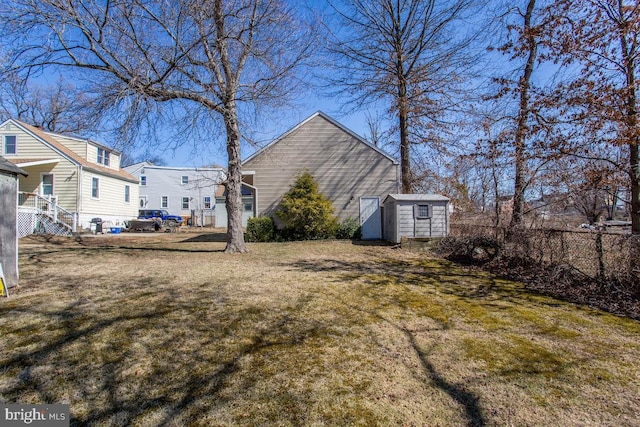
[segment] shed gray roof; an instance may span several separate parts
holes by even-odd
[[[442,195],[436,194],[390,194],[385,198],[385,202],[389,197],[397,201],[426,201],[424,202],[430,201],[434,202],[435,201],[449,201],[450,199]]]
[[[0,156],[0,171],[7,172],[9,172],[17,175],[19,174],[24,176],[28,176],[28,173],[11,162]]]

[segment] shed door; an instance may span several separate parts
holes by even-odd
[[[378,240],[382,238],[381,216],[380,201],[379,197],[360,197],[360,221],[362,236],[362,240]]]

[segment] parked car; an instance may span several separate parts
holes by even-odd
[[[151,210],[147,209],[143,209],[139,211],[138,219],[158,219],[164,222],[174,222],[177,224],[181,224],[183,220],[182,216],[176,215],[172,215],[167,212],[169,211],[156,209]]]

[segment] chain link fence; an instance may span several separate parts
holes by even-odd
[[[527,229],[514,231],[507,228],[458,223],[451,225],[451,237],[464,239],[482,237],[493,239],[501,245],[503,254],[540,264],[551,265],[567,265],[590,277],[600,279],[609,279],[614,278],[624,282],[637,282],[640,278],[640,236],[627,234],[609,233],[602,230],[589,230],[579,231],[548,229]]]

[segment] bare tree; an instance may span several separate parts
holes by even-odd
[[[510,71],[494,79],[499,87],[495,99],[503,101],[507,100],[511,97],[517,101],[516,113],[512,119],[512,125],[499,124],[503,127],[499,137],[500,140],[512,140],[511,144],[513,160],[513,183],[514,187],[512,213],[509,228],[519,228],[524,225],[525,193],[532,177],[529,168],[531,159],[535,156],[529,142],[533,135],[532,122],[536,113],[534,105],[536,101],[531,99],[534,91],[532,82],[536,66],[539,62],[540,28],[541,24],[536,24],[536,18],[540,15],[540,11],[536,9],[536,0],[525,0],[523,10],[512,3],[503,6],[508,10],[500,19],[508,29],[507,38],[497,50],[507,56],[509,63],[516,65],[518,74],[517,78],[509,78]]]
[[[7,118],[15,118],[45,130],[53,132],[79,135],[95,129],[95,110],[91,108],[91,98],[87,96],[70,83],[58,80],[56,84],[46,85],[31,84],[26,80],[20,78],[14,74],[6,76],[0,85],[0,116]]]
[[[169,108],[186,109],[194,105],[200,117],[216,118],[224,124],[228,159],[227,206],[228,215],[227,252],[247,252],[242,229],[241,172],[241,113],[254,110],[260,104],[283,100],[300,83],[296,72],[310,53],[314,38],[310,26],[305,27],[283,0],[179,0],[175,1],[155,0],[78,1],[74,0],[14,0],[3,2],[0,11],[4,46],[11,51],[10,69],[31,73],[52,68],[60,69],[66,67],[81,71],[91,78],[89,86],[102,93],[103,102],[126,108],[129,117],[134,118],[144,114],[160,103]]]
[[[384,142],[383,140],[385,137],[383,129],[381,117],[377,114],[373,115],[369,112],[366,112],[365,118],[368,130],[368,134],[365,138],[373,145],[376,147],[380,147]]]
[[[536,0],[529,0],[523,18],[522,34],[521,35],[523,46],[523,54],[526,55],[526,61],[524,69],[518,83],[519,101],[519,105],[514,144],[515,151],[514,174],[514,188],[513,209],[510,227],[522,227],[524,222],[523,220],[524,206],[524,194],[526,186],[525,169],[526,163],[525,159],[526,151],[525,139],[528,132],[528,123],[530,112],[530,85],[537,54],[538,42],[535,29],[532,20],[535,8]]]
[[[336,0],[333,4],[339,23],[332,35],[329,48],[339,70],[331,82],[353,97],[357,104],[381,100],[387,102],[390,113],[396,116],[398,125],[402,188],[403,192],[410,193],[414,186],[411,163],[411,145],[419,142],[412,135],[411,125],[424,125],[424,120],[428,120],[430,125],[437,124],[437,119],[451,102],[448,97],[459,84],[464,55],[471,39],[465,32],[470,25],[462,23],[475,1],[471,0],[438,1],[434,0]]]
[[[574,139],[575,143],[582,145],[591,138],[604,142],[612,148],[623,148],[626,152],[626,170],[631,197],[632,234],[640,234],[640,131],[638,93],[640,81],[638,77],[640,48],[640,5],[638,1],[615,0],[558,0],[549,8],[550,14],[556,18],[548,27],[546,37],[551,47],[555,60],[564,66],[579,68],[579,73],[559,88],[558,97],[565,103],[565,116],[584,127],[585,133]],[[588,150],[581,149],[579,154],[586,158],[592,157]]]

